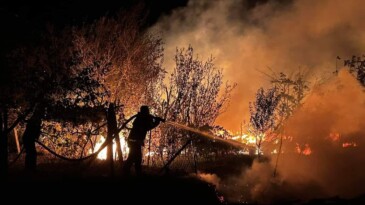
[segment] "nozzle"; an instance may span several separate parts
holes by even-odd
[[[166,121],[166,120],[160,117],[156,117],[156,119],[160,121],[165,123]]]

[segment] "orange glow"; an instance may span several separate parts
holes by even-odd
[[[242,135],[233,136],[232,139],[238,141],[247,145],[256,145],[256,137],[252,136],[253,135],[244,134]]]
[[[303,151],[302,150],[302,154],[307,155],[307,156],[311,154],[312,153],[311,149],[308,144],[305,144],[305,147]]]
[[[123,155],[123,160],[127,156],[129,152],[129,148],[126,142],[124,136],[123,138],[122,134],[119,134],[119,135],[121,146],[122,151]],[[104,142],[105,141],[105,137],[104,136],[100,136],[98,141],[96,142],[95,146],[94,151],[97,151],[101,146]],[[107,149],[105,148],[98,154],[97,158],[101,160],[106,160],[107,156]],[[119,157],[117,155],[116,144],[115,140],[113,140],[113,156],[115,156]],[[90,150],[89,148],[89,154],[93,153],[91,148]]]
[[[302,147],[301,149],[301,147],[297,142],[296,146],[296,150],[298,154],[302,154],[307,156],[310,155],[311,155],[312,151],[309,145],[310,144],[305,144],[303,149]]]
[[[300,155],[301,151],[300,147],[298,143],[296,143],[296,148],[295,148],[297,153],[299,153]]]
[[[329,137],[332,141],[339,141],[340,137],[340,134],[338,133],[331,133],[330,132]]]
[[[353,147],[357,147],[357,144],[354,142],[344,142],[346,143],[342,143],[342,147],[344,148]]]
[[[255,152],[253,152],[257,155],[260,151],[261,154],[263,154],[263,152],[258,150],[258,148],[256,144],[256,137],[252,135],[247,134],[243,134],[241,135],[237,135],[232,137],[231,139],[237,141],[246,145],[250,146],[255,149]],[[244,154],[248,154],[251,152],[248,150],[242,150],[242,153]],[[265,139],[265,135],[263,135],[263,142]]]

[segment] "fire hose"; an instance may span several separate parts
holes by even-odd
[[[23,145],[21,150],[13,161],[9,163],[9,166],[13,166],[11,165],[15,164],[22,154],[24,152],[25,148]]]
[[[90,158],[96,157],[101,151],[111,143],[112,143],[112,140],[118,135],[121,130],[126,128],[127,124],[133,119],[137,116],[135,115],[134,115],[121,125],[121,127],[113,134],[111,138],[104,141],[104,142],[96,152],[85,157],[79,158],[69,158],[61,155],[57,153],[45,145],[41,142],[37,140],[38,141],[34,141],[38,144],[52,154],[57,157],[63,160],[77,162],[86,160]],[[104,127],[106,125],[105,123]]]

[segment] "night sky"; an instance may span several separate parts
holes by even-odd
[[[30,2],[13,1],[9,3],[0,6],[1,23],[2,31],[1,46],[2,52],[7,51],[14,46],[20,43],[27,43],[38,38],[47,25],[51,25],[60,28],[71,25],[76,25],[87,22],[90,22],[102,16],[108,15],[112,15],[121,10],[127,10],[132,7],[139,4],[143,5],[145,11],[147,15],[146,28],[156,22],[160,15],[167,14],[174,8],[185,6],[187,4],[187,0],[178,0],[172,1],[154,0],[132,1],[134,0],[116,1],[108,1],[96,2],[80,0],[74,1],[67,0],[67,1]]]
[[[58,1],[60,0],[46,2],[40,1],[25,2],[16,0],[9,3],[3,3],[0,7],[0,23],[2,28],[1,48],[3,52],[18,44],[31,41],[39,37],[40,33],[44,30],[46,25],[50,25],[62,28],[63,26],[74,25],[92,21],[104,15],[112,15],[121,10],[127,10],[136,5],[143,5],[145,14],[147,14],[145,26],[147,28],[155,24],[161,15],[169,15],[173,10],[187,5],[188,0],[175,0],[171,1],[161,0],[135,0],[113,1],[108,0],[96,2],[82,0],[70,1],[72,0]],[[249,0],[245,3],[251,8],[259,4],[267,2],[267,0]]]

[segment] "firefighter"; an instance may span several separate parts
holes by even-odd
[[[25,150],[26,155],[25,158],[25,169],[28,171],[35,171],[36,167],[37,159],[37,154],[36,150],[35,143],[38,139],[41,133],[41,130],[42,118],[44,114],[44,109],[45,108],[40,105],[38,105],[35,110],[35,111],[32,116],[27,122],[26,128],[23,135],[23,142]]]
[[[146,137],[147,132],[158,126],[161,122],[165,122],[164,118],[157,117],[150,114],[149,107],[144,105],[140,107],[140,111],[135,117],[132,128],[128,137],[127,141],[129,148],[129,152],[128,157],[124,164],[123,170],[123,174],[127,176],[129,175],[131,167],[134,162],[136,175],[141,175],[142,171],[141,167],[142,161],[142,146],[144,146],[144,142]]]

